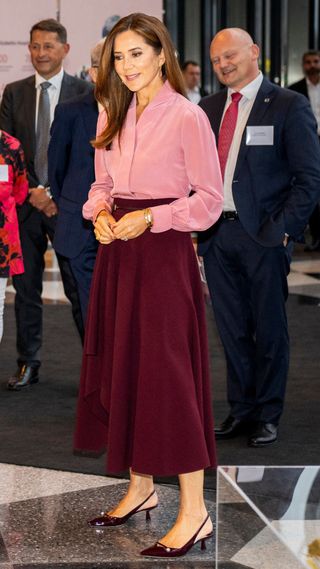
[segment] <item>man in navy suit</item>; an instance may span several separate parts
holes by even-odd
[[[309,50],[303,54],[302,61],[302,67],[305,77],[297,82],[290,85],[288,88],[302,94],[308,98],[309,100],[318,125],[318,135],[320,138],[320,52],[315,50]],[[309,252],[318,251],[320,250],[320,205],[317,203],[309,219],[309,228],[312,239],[312,243],[306,246],[305,250]]]
[[[320,184],[320,153],[315,121],[307,99],[299,94],[276,86],[263,77],[258,68],[259,49],[247,32],[240,29],[227,29],[219,32],[212,41],[210,53],[214,71],[227,89],[203,99],[200,104],[207,114],[218,142],[218,149],[224,180],[224,211],[219,221],[210,229],[199,236],[199,254],[203,256],[206,274],[217,324],[224,348],[227,362],[227,389],[230,414],[215,430],[217,439],[228,439],[249,428],[249,445],[256,447],[272,444],[277,438],[279,420],[283,409],[289,358],[289,342],[285,306],[288,293],[287,282],[292,242],[301,236],[319,194]],[[230,137],[230,145],[226,155],[226,140]],[[232,115],[234,124],[228,119]]]
[[[91,91],[93,87],[88,83],[65,73],[63,69],[63,61],[70,49],[67,39],[67,32],[63,25],[53,19],[47,19],[39,22],[32,26],[30,33],[29,51],[35,71],[34,75],[7,85],[3,94],[0,111],[0,127],[20,140],[25,153],[29,185],[29,198],[18,211],[19,226],[25,269],[24,274],[15,276],[12,281],[16,291],[15,306],[17,329],[18,368],[7,384],[8,390],[19,391],[39,381],[39,368],[41,364],[42,326],[42,302],[41,298],[43,275],[45,263],[44,258],[49,238],[52,242],[55,229],[57,209],[51,195],[47,177],[47,151],[49,127],[57,103]],[[79,333],[83,337],[83,325],[78,295],[68,260],[58,255],[58,260],[65,292],[72,305],[72,311]],[[43,138],[38,135],[40,131],[44,132],[40,125],[45,126],[46,136]]]
[[[51,130],[51,137],[48,154],[49,180],[52,194],[55,202],[58,206],[57,222],[53,244],[56,252],[68,258],[77,286],[84,323],[85,322],[91,282],[98,243],[93,232],[92,223],[82,219],[82,207],[87,198],[89,189],[94,179],[94,150],[90,142],[95,138],[98,113],[98,106],[92,91],[90,93],[57,106]],[[92,81],[95,82],[104,40],[101,40],[91,52],[91,67],[89,71]]]

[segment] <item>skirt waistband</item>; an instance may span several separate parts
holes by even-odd
[[[133,199],[115,198],[113,205],[113,211],[119,209],[123,210],[130,211],[138,210],[156,206],[169,204],[178,198],[172,198],[150,199]]]

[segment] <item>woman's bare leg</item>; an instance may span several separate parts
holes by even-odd
[[[140,474],[133,472],[130,468],[130,481],[127,493],[119,503],[113,510],[108,512],[108,514],[119,517],[121,517],[125,515],[140,504],[151,494],[154,489],[153,478],[151,475]],[[157,497],[155,493],[143,507],[148,506],[153,506],[157,504]]]
[[[203,491],[204,471],[200,470],[195,472],[179,475],[180,491],[180,505],[178,515],[175,523],[168,533],[158,541],[168,547],[179,548],[189,541],[199,528],[207,516],[207,510],[204,501]],[[200,536],[203,537],[212,532],[212,521],[209,519],[202,530]]]

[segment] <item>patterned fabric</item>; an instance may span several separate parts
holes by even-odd
[[[19,141],[3,131],[1,132],[0,143],[0,277],[7,277],[13,275],[22,273],[24,271],[20,241],[16,205],[21,205],[26,199],[28,192],[28,186],[26,170],[23,152]]]
[[[232,101],[226,111],[223,119],[219,134],[218,145],[218,152],[220,163],[222,177],[224,180],[224,174],[230,148],[232,142],[235,129],[237,122],[238,112],[238,108],[239,102],[242,97],[242,93],[236,92],[231,94]]]

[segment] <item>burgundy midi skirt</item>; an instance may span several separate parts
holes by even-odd
[[[89,303],[74,443],[77,450],[99,453],[107,448],[107,472],[113,473],[125,471],[130,467],[136,472],[161,476],[181,474],[216,466],[216,459],[208,355],[208,347],[203,293],[195,254],[189,233],[172,230],[160,233],[153,233],[147,230],[138,238],[126,241],[117,240],[108,245],[100,245],[96,261]],[[134,200],[116,199],[114,217],[118,219],[129,211],[169,203],[173,199],[153,200]]]

